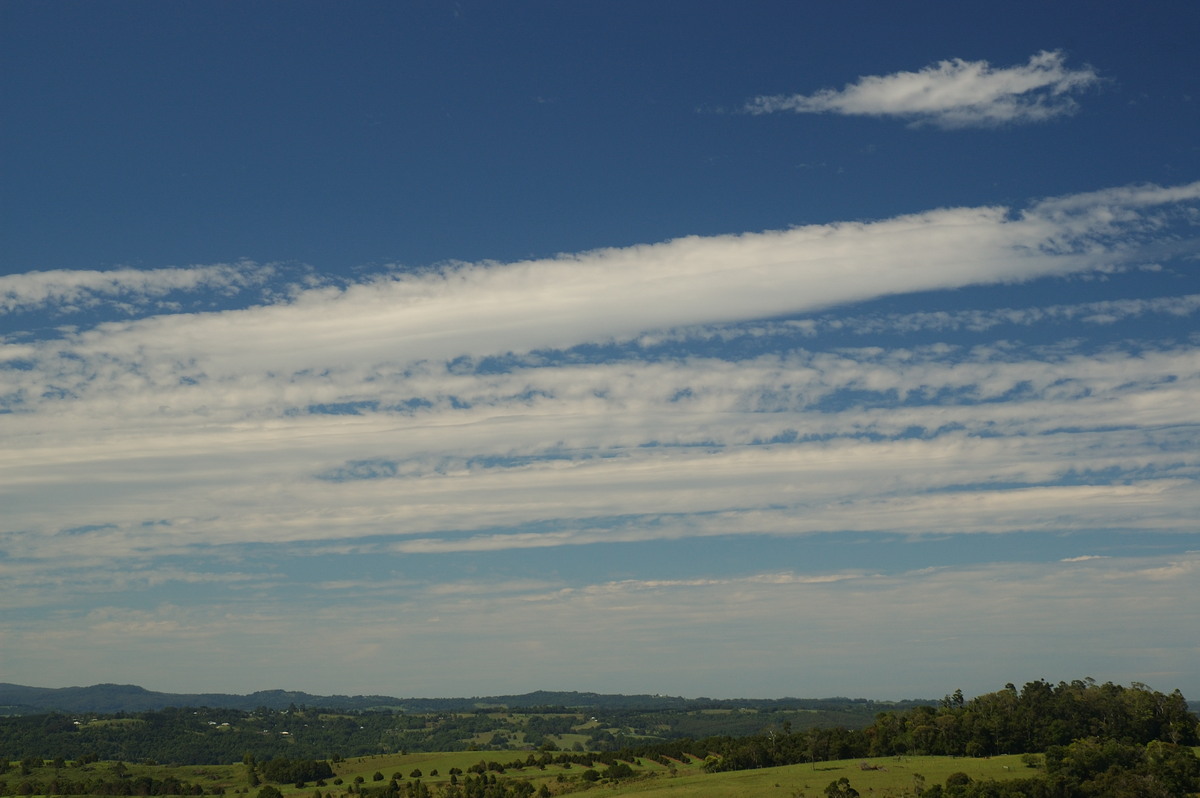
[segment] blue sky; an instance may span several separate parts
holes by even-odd
[[[1196,3],[427,2],[7,3],[0,5],[0,225],[0,680],[48,687],[123,681],[162,690],[480,695],[553,689],[708,696],[934,697],[1044,678],[1138,681],[1200,697],[1200,533],[1200,59]]]

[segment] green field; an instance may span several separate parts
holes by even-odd
[[[918,782],[926,786],[944,782],[951,773],[964,772],[974,780],[1011,778],[1035,772],[1021,764],[1017,755],[978,760],[944,757],[922,757],[835,761],[810,764],[712,774],[696,770],[673,778],[646,780],[620,786],[612,792],[650,796],[702,796],[714,798],[750,798],[754,796],[823,796],[826,785],[843,777],[864,796],[910,796]],[[864,761],[877,770],[863,770]]]
[[[507,770],[498,777],[530,781],[535,788],[545,784],[554,796],[581,793],[652,796],[704,796],[714,798],[749,798],[753,796],[822,796],[827,784],[845,776],[861,794],[882,797],[910,795],[917,784],[943,783],[951,773],[964,772],[974,780],[1013,778],[1037,773],[1023,765],[1017,755],[977,759],[950,757],[914,757],[846,760],[721,773],[706,773],[696,760],[667,767],[648,761],[634,765],[635,778],[589,783],[581,779],[586,767],[554,765]],[[364,787],[380,786],[399,773],[401,783],[409,780],[414,770],[421,770],[421,780],[430,787],[447,784],[451,768],[465,770],[482,761],[494,761],[496,752],[455,752],[361,757],[337,763],[335,771],[344,784],[329,783],[326,787],[279,785],[285,798],[310,798],[316,790],[338,796],[360,777]],[[246,789],[245,771],[241,766],[181,767],[177,768],[130,766],[131,772],[151,771],[158,777],[168,774],[197,785],[225,787],[228,793]],[[382,782],[374,778],[376,772],[384,775]],[[603,772],[604,766],[597,763],[596,770]]]
[[[1018,754],[983,758],[924,756],[845,760],[716,773],[705,772],[700,761],[674,762],[668,767],[648,760],[631,762],[635,776],[617,781],[584,779],[585,767],[557,765],[508,768],[502,773],[491,772],[501,780],[528,780],[536,790],[544,784],[552,795],[613,795],[721,798],[821,798],[828,784],[844,777],[865,798],[899,798],[916,794],[914,789],[945,783],[950,774],[962,772],[974,780],[1000,780],[1035,776],[1041,771],[1027,767]],[[385,786],[394,776],[400,784],[413,780],[413,771],[421,770],[420,780],[438,795],[438,788],[449,784],[451,768],[464,771],[481,762],[496,762],[498,752],[461,752],[376,755],[335,762],[336,779],[324,785],[275,785],[285,798],[313,798],[317,794],[339,798],[349,795],[354,783],[366,788]],[[124,768],[130,778],[145,775],[158,779],[173,778],[202,787],[205,793],[255,797],[260,788],[249,785],[244,765],[174,766],[95,762],[81,767],[68,763],[65,768],[36,767],[28,777],[46,783],[57,773],[68,779],[112,773],[116,767]],[[12,768],[0,778],[0,795],[14,795],[20,779]],[[602,773],[605,766],[597,762],[595,770]]]
[[[586,767],[555,765],[509,768],[497,778],[529,781],[536,789],[544,784],[554,796],[580,793],[652,796],[710,796],[714,798],[748,798],[752,796],[822,796],[827,784],[844,776],[863,796],[899,796],[910,794],[919,777],[928,785],[943,783],[949,774],[960,771],[975,779],[1002,779],[1034,774],[1015,755],[980,759],[941,757],[910,757],[836,761],[720,773],[706,773],[699,761],[677,762],[670,767],[648,761],[631,763],[636,774],[632,778],[589,782],[583,778]],[[333,767],[341,785],[332,780],[324,785],[276,785],[285,798],[312,798],[316,792],[337,798],[348,793],[351,785],[357,782],[364,787],[381,787],[394,777],[402,784],[412,780],[412,772],[421,770],[421,781],[432,788],[448,784],[452,767],[465,772],[476,763],[496,761],[498,752],[477,751],[358,757],[339,762]],[[173,778],[202,787],[205,793],[256,796],[259,787],[250,787],[244,765],[180,766],[120,764],[130,778],[147,775],[156,779]],[[113,773],[117,763],[97,762],[80,767],[70,764],[57,770],[49,766],[34,769],[27,777],[46,784],[57,774],[69,780]],[[13,795],[21,779],[12,768],[0,780],[7,783],[0,794]],[[598,762],[594,769],[602,773],[605,767]]]

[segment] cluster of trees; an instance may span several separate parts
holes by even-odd
[[[121,761],[97,764],[90,757],[68,764],[61,757],[49,762],[37,757],[27,757],[14,765],[0,758],[0,796],[49,795],[176,796],[222,795],[225,791],[217,785],[206,791],[202,785],[190,783],[171,775],[155,777],[144,772],[134,773]],[[244,759],[250,784],[256,785],[265,780],[281,784],[303,784],[312,780],[323,786],[323,779],[335,777],[330,763],[325,761],[280,758],[258,762],[248,753]],[[52,768],[52,774],[35,775],[36,771],[44,771]],[[16,777],[10,780],[3,777],[10,774]]]
[[[1066,745],[1077,739],[1095,737],[1142,742],[1156,740],[1189,746],[1197,743],[1197,719],[1178,690],[1166,695],[1136,683],[1128,688],[1111,683],[1099,684],[1090,679],[1052,685],[1044,680],[1027,683],[1019,692],[1011,683],[1004,689],[965,701],[960,690],[942,700],[940,707],[917,707],[902,713],[883,713],[864,733],[867,756],[912,753],[977,756],[1042,751],[1053,745]]]
[[[433,789],[419,779],[403,782],[393,779],[387,786],[379,788],[361,789],[357,792],[361,798],[443,798],[534,798],[548,798],[551,794],[545,785],[536,790],[528,780],[499,778],[494,774],[484,774],[479,776],[465,775],[461,779],[451,774],[451,781]]]
[[[487,721],[464,717],[465,730],[457,730],[450,736],[430,734],[430,718],[390,712],[372,712],[327,714],[311,709],[274,710],[263,708],[250,712],[240,710],[205,708],[171,708],[162,710],[104,715],[85,713],[0,717],[0,754],[22,759],[27,756],[60,757],[76,760],[87,757],[109,760],[168,762],[178,764],[238,763],[247,751],[260,760],[283,757],[325,759],[336,753],[345,756],[359,756],[404,750],[426,750],[419,744],[424,742],[445,747],[429,750],[453,750],[466,747],[462,736],[470,737],[472,724],[481,726]]]
[[[1088,738],[1063,746],[1051,746],[1045,756],[1045,772],[1035,776],[1003,780],[974,780],[962,772],[951,774],[944,783],[925,787],[923,778],[916,776],[913,794],[919,798],[1180,798],[1200,791],[1200,761],[1190,749],[1169,743],[1152,742],[1146,745],[1128,744],[1109,739]],[[825,791],[826,798],[859,798],[860,793],[853,788],[848,777],[829,784]]]
[[[144,774],[130,774],[122,761],[105,767],[105,772],[74,773],[57,769],[51,777],[39,779],[31,776],[33,769],[43,767],[43,762],[39,759],[26,758],[20,762],[17,771],[17,778],[11,781],[0,781],[0,795],[10,796],[47,795],[159,796],[198,796],[206,794],[203,787],[169,776],[157,778]],[[4,768],[0,770],[0,774],[6,773],[9,762],[3,762]]]
[[[1044,797],[1049,798],[1061,795],[1084,796],[1105,796],[1109,798],[1133,798],[1140,795],[1149,798],[1173,798],[1200,791],[1200,761],[1190,748],[1170,743],[1154,741],[1144,745],[1125,743],[1112,739],[1088,738],[1063,746],[1050,746],[1045,753],[1046,771]]]
[[[871,726],[860,730],[837,728],[813,729],[794,732],[787,726],[755,735],[670,741],[636,748],[631,753],[648,756],[688,754],[705,758],[711,771],[736,770],[835,759],[905,755],[983,756],[1044,751],[1082,739],[1095,738],[1142,745],[1153,742],[1183,746],[1200,744],[1200,721],[1178,691],[1166,695],[1139,684],[1127,688],[1110,683],[1100,685],[1089,679],[1054,685],[1044,681],[1029,682],[1020,692],[1012,685],[967,701],[959,690],[943,699],[940,706],[918,706],[905,711],[879,713]]]
[[[329,762],[325,761],[279,757],[258,763],[251,754],[246,754],[243,761],[247,766],[252,784],[262,780],[283,784],[297,784],[302,785],[310,781],[314,782],[333,778],[335,774]]]

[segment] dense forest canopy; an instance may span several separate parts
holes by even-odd
[[[1200,743],[1200,722],[1178,690],[1166,695],[1137,683],[1127,688],[1112,683],[1098,684],[1091,679],[1053,685],[1045,681],[1029,682],[1021,691],[1009,683],[1005,689],[966,700],[960,690],[945,697],[937,707],[922,706],[899,712],[881,712],[874,723],[863,730],[819,729],[779,736],[770,733],[730,741],[713,767],[733,769],[804,761],[808,758],[834,759],[912,754],[966,756],[1043,752],[1084,739],[1105,739],[1138,746],[1154,742],[1189,747]]]

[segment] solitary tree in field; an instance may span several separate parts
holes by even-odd
[[[860,794],[857,790],[850,786],[848,778],[844,777],[830,783],[825,790],[825,795],[829,798],[859,798]]]

